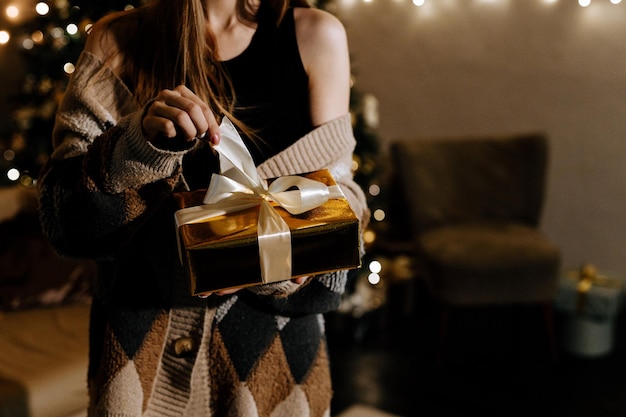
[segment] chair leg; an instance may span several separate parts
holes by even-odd
[[[557,361],[559,356],[558,351],[558,344],[556,334],[555,324],[554,309],[552,302],[547,302],[542,305],[545,327],[550,357],[553,361]]]
[[[435,360],[437,365],[442,364],[445,349],[450,317],[450,308],[441,304],[439,307],[439,314],[438,333],[436,350],[435,355]]]

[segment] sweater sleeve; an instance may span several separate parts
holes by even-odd
[[[53,132],[53,153],[43,168],[38,181],[41,225],[59,254],[67,257],[101,259],[110,257],[122,249],[146,217],[166,199],[180,180],[183,151],[173,152],[156,148],[145,139],[141,127],[142,109],[137,107],[130,92],[121,80],[93,55],[82,52],[58,111]]]
[[[352,163],[352,154],[356,144],[350,120],[350,114],[346,115],[319,127],[300,139],[293,145],[257,167],[261,177],[270,178],[308,172],[327,168],[338,183],[360,222],[361,240],[361,256],[364,255],[362,233],[369,219],[369,210],[367,206],[365,195],[359,185],[353,180]],[[248,288],[249,291],[259,295],[266,305],[271,305],[280,312],[288,312],[317,309],[321,313],[337,307],[345,287],[347,271],[341,271],[337,273],[330,273],[311,277],[302,285],[287,281],[262,285]]]
[[[350,113],[345,115],[318,127],[300,139],[293,145],[256,167],[263,178],[272,178],[309,172],[322,169],[328,169],[340,186],[355,213],[363,226],[367,224],[370,214],[363,191],[353,178],[352,165],[352,158],[356,143],[351,122]]]

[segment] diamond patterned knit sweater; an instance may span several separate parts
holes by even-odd
[[[188,150],[170,151],[157,148],[144,139],[140,122],[143,109],[137,107],[127,87],[95,57],[83,51],[57,116],[53,140],[55,148],[38,181],[42,226],[58,252],[65,257],[97,259],[100,273],[94,289],[90,333],[90,364],[87,376],[90,396],[89,416],[166,416],[315,417],[329,416],[332,391],[322,314],[338,307],[346,279],[346,271],[312,277],[300,286],[289,281],[244,289],[230,296],[212,296],[206,299],[189,296],[186,281],[177,256],[172,191],[183,190],[182,161]],[[266,178],[329,168],[358,216],[365,221],[368,215],[364,194],[352,180],[351,158],[355,143],[349,114],[317,128],[280,153],[258,166],[258,171]]]

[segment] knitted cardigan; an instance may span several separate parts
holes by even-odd
[[[342,271],[310,277],[301,286],[289,281],[246,288],[230,296],[211,296],[206,299],[190,296],[176,250],[172,192],[183,189],[182,163],[187,150],[171,151],[157,148],[146,140],[141,129],[142,108],[138,108],[125,84],[93,55],[83,51],[59,109],[53,134],[54,151],[38,179],[42,227],[58,252],[65,257],[96,259],[100,273],[94,285],[90,332],[90,363],[88,372],[89,416],[154,416],[329,417],[332,392],[329,361],[324,332],[323,314],[338,307],[348,272]],[[351,159],[355,143],[349,114],[312,130],[290,147],[256,167],[264,179],[328,168],[336,179],[358,217],[365,222],[369,214],[363,192],[352,180]]]

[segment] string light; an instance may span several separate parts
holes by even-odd
[[[72,23],[70,24],[68,24],[66,28],[66,32],[71,35],[76,35],[78,32],[78,27],[76,24]]]
[[[14,151],[10,149],[6,149],[3,153],[3,158],[7,161],[12,161],[15,157],[15,153]]]
[[[376,240],[376,232],[371,229],[367,228],[363,233],[363,238],[364,242],[366,245],[371,244]]]
[[[386,216],[385,211],[381,209],[376,209],[373,213],[372,215],[375,220],[380,222],[384,220]]]
[[[31,36],[33,42],[23,40],[20,42],[23,49],[29,50],[33,48],[33,43],[37,44],[43,41],[44,34],[40,31],[36,31]],[[16,4],[10,4],[5,9],[5,14],[9,20],[16,20],[21,14],[21,10]],[[51,12],[50,5],[42,0],[35,5],[35,12],[40,15],[44,16]],[[69,36],[77,36],[81,33],[76,23],[71,23],[66,26],[65,31]],[[12,34],[6,29],[0,31],[0,45],[8,44]],[[51,34],[58,42],[61,46],[65,45],[69,42],[57,33],[58,28],[52,28]],[[68,4],[67,0],[58,0],[53,4],[60,9],[67,8]],[[592,0],[576,0],[580,7],[586,8],[591,5]],[[421,7],[425,5],[427,0],[409,0],[417,7]],[[88,22],[83,24],[84,33],[88,33],[92,23]],[[553,4],[563,0],[538,0],[548,4]],[[614,5],[622,4],[622,0],[607,0]],[[428,2],[435,4],[442,0],[428,0]],[[126,10],[133,8],[132,4],[125,7]],[[361,0],[364,2],[371,2],[374,0]],[[489,0],[494,3],[500,0]],[[607,1],[605,0],[594,0],[597,1]],[[345,2],[349,0],[341,0]]]
[[[13,5],[9,5],[5,10],[5,13],[8,18],[12,20],[16,19],[19,15],[19,9],[17,6]]]
[[[69,62],[65,64],[63,68],[65,72],[65,73],[70,74],[74,72],[75,70],[75,65]]]
[[[377,285],[379,282],[380,284],[381,279],[380,275],[375,273],[370,273],[368,276],[368,282],[372,285]]]
[[[42,31],[38,30],[36,30],[31,34],[31,38],[32,40],[35,44],[42,43],[44,39],[44,35]]]
[[[374,285],[378,284],[381,280],[380,273],[382,269],[382,265],[379,261],[375,260],[374,260],[369,263],[369,267],[370,273],[368,276],[368,282],[373,285]]]
[[[426,4],[426,0],[411,0],[412,4],[417,7],[421,7]],[[592,0],[578,0],[578,4],[582,7],[587,7],[591,5]],[[552,4],[556,3],[561,0],[541,0],[547,4]],[[611,4],[615,5],[620,4],[623,0],[609,0]],[[484,2],[497,3],[498,0],[480,0]],[[436,3],[442,0],[429,0],[429,3]],[[365,2],[370,2],[373,0],[362,0]]]
[[[40,15],[43,16],[49,13],[50,9],[49,5],[47,3],[43,2],[39,2],[35,7],[35,11]]]
[[[12,168],[7,171],[7,178],[11,181],[16,181],[18,180],[20,176],[20,172],[16,168]]]
[[[374,260],[369,263],[369,270],[374,273],[380,273],[382,269],[382,265],[379,261],[375,260]]]

